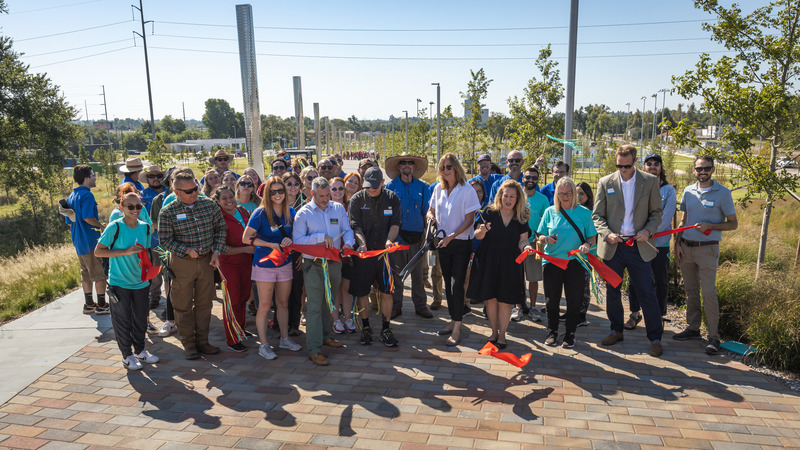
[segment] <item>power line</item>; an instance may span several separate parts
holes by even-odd
[[[282,54],[266,53],[257,53],[257,56],[321,59],[377,60],[420,61],[482,61],[505,60],[531,60],[536,59],[532,56],[526,57],[393,57],[371,56],[350,56],[316,55]],[[631,57],[664,56],[691,55],[698,55],[701,53],[728,53],[732,51],[723,51],[693,52],[678,52],[635,54],[593,55],[579,56],[580,59],[608,58]],[[153,49],[173,51],[182,51],[202,53],[209,53],[237,55],[238,51],[225,51],[194,49],[162,47],[149,47]],[[553,57],[553,59],[562,59],[565,57]]]
[[[557,46],[566,45],[569,43],[520,43],[474,44],[417,44],[395,43],[359,43],[325,42],[291,41],[265,40],[257,40],[254,42],[273,44],[309,45],[346,46],[394,47],[515,47],[552,45]],[[697,38],[679,38],[640,40],[617,41],[609,41],[587,42],[579,43],[579,45],[598,45],[644,43],[672,42],[693,41],[708,41],[709,37],[701,37]],[[235,38],[225,38],[201,36],[173,35],[167,34],[156,34],[156,36],[174,38],[194,39],[224,41],[239,41]]]
[[[123,47],[107,51],[83,56],[64,60],[43,64],[33,67],[34,69],[73,61],[80,60],[97,56],[111,53],[131,48],[135,48],[135,46],[131,45],[129,46]]]
[[[123,39],[119,40],[102,43],[89,45],[85,46],[59,50],[48,52],[30,55],[24,54],[23,56],[26,58],[30,58],[58,53],[62,53],[67,52],[89,48],[107,45],[113,44],[131,40],[129,39]]]
[[[51,37],[58,36],[80,32],[102,28],[113,26],[126,23],[130,21],[123,21],[107,24],[86,28],[80,29],[40,36],[28,38],[20,39],[15,39],[15,42],[20,42],[41,39]]]
[[[12,12],[8,15],[22,14],[26,13],[43,11],[73,6],[92,3],[97,3],[103,0],[89,0],[91,1],[86,1],[68,4],[49,7],[20,11]]]
[[[378,29],[356,28],[325,28],[303,27],[287,27],[257,26],[253,28],[276,30],[303,31],[324,31],[347,32],[464,32],[487,31],[519,31],[542,30],[565,29],[569,26],[518,27],[482,28],[423,29]],[[691,20],[681,20],[649,22],[640,22],[609,24],[597,24],[581,25],[580,28],[619,27],[628,26],[646,26],[670,24],[685,23],[708,22],[711,20],[703,19],[695,19]],[[184,22],[158,21],[163,24],[214,27],[234,27],[237,25],[230,25]]]

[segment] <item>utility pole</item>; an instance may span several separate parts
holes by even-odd
[[[644,144],[644,131],[645,121],[644,117],[646,104],[646,96],[642,96],[641,99],[643,100],[642,119],[642,123],[640,136],[641,142],[640,144],[643,148]]]
[[[140,36],[143,41],[146,70],[146,74],[151,122],[151,129],[152,139],[155,139],[155,128],[153,106],[151,85],[149,69],[149,64],[145,31],[145,24],[153,21],[144,21],[142,0],[139,0],[139,7],[131,5],[135,9],[139,10],[140,14],[142,30],[141,34],[135,31],[133,33]]]
[[[661,120],[662,124],[664,120],[665,108],[665,97],[667,92],[671,90],[665,88],[658,91],[663,93],[662,102],[662,122]],[[662,135],[662,142],[663,140],[664,139]]]
[[[628,131],[630,115],[630,102],[628,102],[627,104],[626,102],[627,110],[626,123],[625,136],[627,142],[628,135]]]
[[[440,107],[441,103],[440,98],[440,83],[432,83],[432,85],[436,85],[437,93],[437,116],[436,114],[437,122],[437,142],[436,165],[440,159],[441,151],[441,121],[440,114],[441,112]]]
[[[392,114],[390,117],[391,126],[392,138],[392,144],[391,155],[394,156],[395,146],[395,140],[394,121],[394,117]]]
[[[405,149],[406,155],[408,152],[408,111],[404,109],[405,117]]]
[[[107,111],[106,98],[104,85],[102,85],[102,94],[103,98],[104,114],[106,124],[109,124]],[[110,133],[110,128],[107,128],[107,138],[108,136],[109,149],[113,149],[112,148]]]
[[[89,119],[88,110],[88,104],[86,100],[85,101],[85,111],[86,119],[90,126],[92,125]],[[93,145],[93,133],[90,131],[89,133],[90,141],[90,145]],[[93,129],[93,125],[91,129],[89,130]]]
[[[654,98],[654,104],[653,119],[652,136],[651,140],[655,139],[656,122],[657,106],[657,93],[656,93],[652,95],[652,98]]]
[[[572,140],[573,132],[574,99],[575,83],[578,21],[579,0],[571,0],[570,13],[570,22],[568,48],[567,82],[566,97],[566,105],[563,159],[567,164],[572,165],[572,148],[568,143]]]
[[[185,108],[185,104],[186,103],[182,102],[182,113],[184,124],[185,125],[186,123]]]
[[[419,99],[420,98],[416,99],[417,103],[416,108],[416,116],[419,117],[419,103],[423,102],[422,101],[423,100]]]

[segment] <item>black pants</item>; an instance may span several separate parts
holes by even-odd
[[[590,283],[591,285],[590,275],[588,271],[584,270],[584,293],[579,315],[579,324],[586,321],[586,317],[590,303],[591,295],[591,290]]]
[[[577,327],[585,288],[584,269],[578,260],[570,260],[566,271],[551,263],[544,264],[543,271],[543,281],[547,312],[548,330],[557,332],[559,324],[559,307],[563,286],[564,296],[567,304],[566,315],[566,331],[567,335],[574,333]]]
[[[658,253],[655,258],[651,261],[651,271],[659,307],[661,312],[661,316],[666,315],[669,284],[669,256],[670,248],[668,247],[658,247]],[[629,299],[631,312],[639,312],[641,309],[636,291],[633,289],[633,285],[629,283]]]
[[[112,324],[118,346],[124,359],[132,354],[131,348],[133,347],[133,353],[139,354],[144,350],[149,308],[149,285],[139,289],[127,289],[116,286],[109,286],[112,291],[118,299],[118,303],[110,302],[110,308]]]
[[[465,240],[453,239],[446,247],[438,249],[439,256],[442,273],[444,279],[445,291],[448,307],[448,311],[453,321],[462,321],[465,295],[464,286],[468,264],[472,248],[472,240]]]

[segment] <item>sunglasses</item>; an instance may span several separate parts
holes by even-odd
[[[340,187],[336,188],[331,188],[331,191],[336,191],[336,192],[340,191],[344,191],[344,187]]]
[[[621,168],[628,169],[629,169],[633,167],[633,165],[632,164],[622,165],[618,164],[615,166],[619,169],[623,169]]]
[[[310,175],[305,178],[309,181],[312,181],[318,176],[314,176]]]
[[[453,169],[453,165],[444,165],[440,167],[440,171],[443,171],[448,170],[448,171]]]
[[[302,185],[299,183],[286,183],[286,186],[289,187],[299,187]]]
[[[536,181],[540,178],[539,177],[533,176],[524,176],[523,179],[526,180],[531,180]]]
[[[143,207],[144,206],[140,203],[133,205],[126,205],[126,207],[129,211],[133,211],[135,210],[140,211]]]
[[[215,158],[216,161],[220,161],[220,162],[224,161],[228,161],[230,159],[227,157],[219,157]]]
[[[648,161],[644,164],[648,167],[658,167],[662,164],[660,162],[656,161]]]
[[[149,179],[163,179],[165,175],[161,174],[148,174],[147,177]]]
[[[400,165],[413,165],[415,164],[414,161],[401,161],[397,164]]]
[[[286,170],[286,167],[282,165],[278,166],[273,166],[272,169],[274,171],[282,170]]]
[[[194,188],[188,189],[179,189],[177,188],[174,190],[179,191],[180,191],[188,195],[190,195],[198,191],[199,189],[199,187],[195,186]]]
[[[333,168],[333,166],[331,165],[326,165],[322,166],[319,166],[319,169],[322,170],[332,170]]]
[[[702,166],[700,167],[694,167],[694,170],[699,173],[700,172],[711,172],[711,171],[713,168],[713,166]]]
[[[238,185],[241,187],[254,187],[254,183],[247,182],[243,182]]]
[[[274,190],[270,189],[269,191],[271,196],[272,195],[281,195],[285,194],[285,189],[281,188],[281,189]]]
[[[507,159],[507,162],[510,163],[521,163],[522,161],[522,159],[520,158],[515,158],[511,159]]]

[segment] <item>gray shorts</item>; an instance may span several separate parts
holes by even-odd
[[[535,258],[535,255],[529,255],[524,261],[524,267],[526,280],[529,282],[538,282],[543,280],[543,276],[542,261]]]

